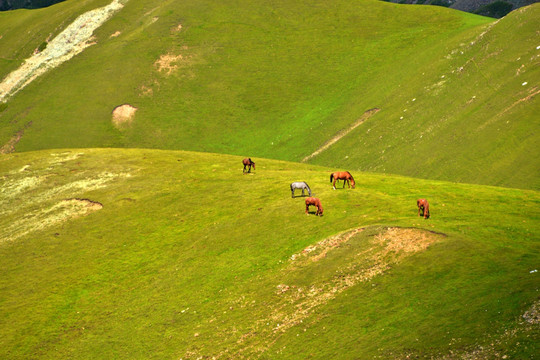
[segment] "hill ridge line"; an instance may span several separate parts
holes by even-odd
[[[326,150],[335,143],[348,134],[353,130],[360,125],[366,120],[381,110],[378,108],[373,108],[364,112],[361,117],[354,122],[349,128],[342,130],[324,144],[318,149],[314,152],[308,156],[304,157],[301,161],[302,163],[306,162],[317,155]]]

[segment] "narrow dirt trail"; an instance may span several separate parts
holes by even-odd
[[[301,162],[306,162],[317,155],[326,150],[331,146],[348,134],[365,121],[375,114],[381,110],[378,108],[375,108],[368,110],[357,120],[348,128],[341,131],[324,144],[318,149],[310,155],[304,158],[303,158]]]

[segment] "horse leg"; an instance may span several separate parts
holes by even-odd
[[[345,179],[343,184],[343,188],[344,188],[348,180]]]
[[[338,179],[334,179],[333,185],[333,189],[336,190],[335,184],[337,180]]]
[[[309,205],[306,205],[306,212],[305,210],[306,215],[309,215]]]

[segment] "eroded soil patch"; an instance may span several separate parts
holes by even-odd
[[[158,71],[159,72],[164,73],[168,76],[169,75],[178,69],[178,63],[184,59],[183,55],[179,54],[177,55],[169,54],[165,54],[160,56],[160,57],[154,64]]]
[[[15,147],[17,144],[21,139],[24,134],[24,131],[32,125],[32,122],[30,122],[25,125],[23,129],[19,130],[9,141],[0,148],[0,154],[6,154],[15,152]]]
[[[52,153],[50,158],[46,161],[24,165],[21,169],[13,170],[0,177],[0,244],[18,239],[32,233],[57,226],[63,223],[92,213],[101,209],[102,204],[94,199],[89,199],[84,197],[86,193],[106,187],[124,178],[131,177],[130,173],[118,172],[96,172],[81,168],[80,164],[83,153],[66,152],[64,153]]]
[[[43,51],[35,54],[29,58],[17,69],[12,72],[0,82],[0,102],[5,101],[34,80],[48,71],[56,67],[80,53],[90,46],[96,43],[92,33],[109,19],[118,11],[123,8],[124,4],[118,0],[113,0],[109,5],[93,10],[87,12],[81,15],[51,41]]]
[[[120,129],[132,123],[133,119],[138,108],[135,107],[129,104],[125,104],[118,106],[113,110],[112,115],[112,121],[115,127]]]
[[[375,277],[383,274],[406,257],[425,250],[432,244],[443,239],[444,235],[417,229],[391,228],[383,228],[373,234],[373,229],[356,228],[322,240],[291,256],[283,269],[281,277],[287,282],[277,284],[271,291],[275,294],[273,300],[265,303],[265,316],[254,320],[248,331],[235,335],[238,348],[234,353],[228,349],[216,354],[201,354],[193,349],[185,354],[186,358],[249,358],[261,356],[278,340],[281,335],[292,328],[305,322],[317,322],[320,307],[330,302],[348,289],[360,283],[369,281]],[[243,297],[240,306],[248,306],[250,300]],[[234,330],[223,330],[223,334],[235,334]],[[316,278],[305,274],[316,273]],[[317,270],[326,268],[326,272]]]
[[[95,211],[100,210],[103,206],[98,202],[87,199],[79,199],[75,198],[63,200],[48,208],[33,211],[27,214],[23,217],[13,222],[2,231],[0,238],[0,243],[6,241],[13,241],[30,233],[48,228],[63,222],[83,216]]]

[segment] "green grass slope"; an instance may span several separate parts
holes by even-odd
[[[400,69],[399,85],[390,90],[381,104],[381,111],[325,152],[312,160],[325,165],[358,166],[363,170],[404,174],[416,177],[447,179],[470,183],[486,183],[503,186],[539,188],[539,152],[538,123],[540,84],[540,52],[537,36],[540,14],[540,5],[519,9],[497,22],[472,31],[465,32],[448,41],[432,47],[428,51],[417,54]],[[428,62],[429,66],[416,66]]]
[[[538,313],[538,272],[540,195],[535,191],[460,184],[356,172],[357,188],[332,190],[329,178],[330,168],[255,158],[257,169],[250,174],[242,174],[241,157],[205,153],[128,149],[78,149],[16,153],[0,157],[0,357],[13,359],[148,358],[170,359],[225,358],[409,358],[533,358],[538,352],[538,323],[531,319]],[[323,202],[324,217],[305,216],[303,198],[291,198],[289,182],[304,179]],[[431,220],[417,217],[415,199],[424,196],[431,201]]]
[[[56,148],[105,147],[136,147],[206,151],[300,161],[372,108],[381,108],[378,114],[311,161],[320,164],[441,179],[537,189],[537,157],[530,159],[537,151],[536,123],[538,75],[535,27],[538,23],[538,5],[522,9],[495,24],[493,20],[438,7],[410,7],[374,1],[301,2],[207,1],[132,1],[95,32],[97,44],[30,84],[0,108],[0,144],[14,142],[16,151]],[[52,33],[56,33],[83,10],[105,5],[105,1],[66,2],[35,11],[16,11],[0,15],[1,76],[8,74]],[[111,113],[116,106],[128,103],[138,108],[131,125],[118,128],[111,123]],[[27,29],[28,37],[20,38],[21,29]],[[159,62],[168,54],[170,63]],[[68,16],[57,11],[72,11]]]

